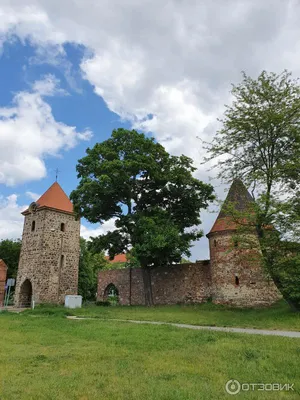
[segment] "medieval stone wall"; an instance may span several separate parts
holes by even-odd
[[[153,298],[154,304],[159,305],[159,304],[200,303],[207,300],[210,296],[211,292],[211,281],[209,261],[203,261],[195,263],[183,264],[162,268],[155,268],[151,270],[151,278]],[[106,289],[110,284],[114,284],[118,290],[119,294],[119,302],[123,305],[145,305],[145,300],[142,269],[131,269],[127,268],[123,269],[100,271],[98,275],[98,280],[97,301],[106,301]]]
[[[240,307],[263,306],[267,306],[282,298],[280,294],[271,278],[264,271],[261,264],[261,254],[258,239],[255,233],[247,233],[247,237],[243,237],[241,243],[235,239],[235,232],[229,230],[221,232],[211,233],[209,239],[211,262],[212,290],[212,298],[214,303],[227,304]]]
[[[242,307],[268,306],[277,301],[282,297],[271,278],[265,272],[262,267],[258,240],[255,234],[248,234],[247,238],[243,239],[244,246],[233,244],[234,232],[230,231],[224,231],[211,234],[209,239],[211,260],[188,264],[175,265],[170,267],[151,269],[151,276],[152,290],[154,304],[175,304],[202,303],[211,297],[214,303]],[[107,297],[107,289],[111,283],[118,289],[120,305],[145,305],[142,269],[118,269],[116,270],[100,271],[98,277],[98,288],[97,297],[98,301],[105,301]]]
[[[0,260],[0,306],[3,306],[4,302],[5,292],[5,287],[7,272],[7,267],[3,260]]]
[[[42,209],[33,214],[26,215],[25,217],[20,258],[19,263],[15,297],[15,302],[17,306],[22,306],[22,285],[27,278],[31,283],[33,299],[38,303],[63,303],[65,295],[70,294],[77,294],[79,254],[80,221],[76,221],[73,215],[55,210],[46,209]],[[34,232],[32,229],[33,223],[35,224]],[[64,223],[64,231],[61,230],[62,226]]]

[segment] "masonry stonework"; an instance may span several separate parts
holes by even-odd
[[[31,299],[38,303],[54,303],[59,304],[63,303],[66,295],[76,295],[78,286],[78,277],[80,225],[80,221],[76,219],[73,213],[44,206],[39,208],[34,212],[26,212],[25,217],[22,241],[22,245],[18,269],[15,297],[15,302],[16,306],[30,306]]]
[[[151,268],[150,272],[153,304],[178,304],[201,303],[211,299],[216,303],[242,307],[267,306],[278,300],[281,296],[275,285],[262,268],[262,261],[258,238],[254,230],[249,229],[240,243],[236,243],[237,224],[231,219],[224,205],[208,235],[211,260],[168,266],[161,268]],[[21,252],[19,263],[15,296],[15,305],[20,306],[30,306],[33,299],[37,303],[63,303],[66,295],[77,295],[80,245],[80,220],[75,218],[72,204],[56,181],[39,200],[22,213],[25,217]],[[145,305],[143,274],[141,269],[123,268],[125,269],[99,271],[97,301],[106,301],[111,287],[116,287],[121,305]],[[224,203],[234,204],[238,211],[246,210],[253,200],[240,180],[234,180]],[[3,290],[4,272],[0,270],[0,303]],[[250,242],[251,246],[242,246],[241,242]]]
[[[261,263],[261,254],[259,250],[259,244],[255,233],[248,233],[245,242],[251,244],[251,248],[243,247],[241,243],[234,244],[235,231],[227,231],[211,233],[209,237],[210,254],[211,258],[210,262],[212,281],[212,302],[219,304],[226,304],[240,307],[259,306],[268,306],[278,300],[281,296],[272,280],[263,269]]]
[[[226,304],[239,307],[269,306],[282,297],[271,278],[266,274],[262,266],[262,256],[257,235],[251,228],[244,233],[245,237],[240,237],[242,243],[236,243],[237,232],[239,228],[227,212],[226,204],[231,204],[239,211],[246,211],[253,200],[241,181],[235,180],[232,184],[222,208],[211,230],[208,235],[211,260],[188,264],[173,265],[163,268],[152,268],[151,273],[152,292],[154,304],[201,303],[209,299],[218,304]],[[99,301],[107,300],[108,288],[113,284],[119,292],[119,302],[123,305],[145,305],[145,297],[142,273],[141,269],[125,269],[100,271],[98,277],[98,290],[97,297]]]
[[[235,179],[230,188],[228,194],[217,218],[208,235],[211,263],[212,289],[212,299],[214,303],[228,304],[240,307],[267,306],[282,298],[274,283],[263,268],[262,255],[256,230],[247,220],[253,211],[254,200],[244,185],[239,179]]]
[[[153,298],[154,304],[158,305],[165,304],[177,304],[196,303],[206,301],[210,295],[211,278],[209,261],[201,261],[203,262],[174,265],[170,267],[151,269],[151,281]],[[143,280],[142,270],[139,268],[132,269],[128,268],[122,269],[101,271],[98,276],[98,284],[97,301],[103,301],[107,300],[107,289],[111,284],[115,285],[119,293],[119,302],[123,305],[145,305],[144,285]]]

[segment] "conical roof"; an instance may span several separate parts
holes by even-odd
[[[213,226],[208,235],[214,232],[219,232],[229,230],[236,229],[236,224],[233,220],[228,205],[231,204],[237,211],[241,212],[249,210],[249,205],[254,202],[254,200],[248,191],[243,183],[240,179],[234,179],[218,216]]]
[[[49,208],[57,210],[68,213],[73,213],[73,205],[68,197],[59,184],[56,181],[40,198],[36,201],[37,209],[44,208]],[[29,212],[29,208],[21,214],[25,215]]]

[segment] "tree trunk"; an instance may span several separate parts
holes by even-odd
[[[142,268],[143,274],[144,289],[145,299],[145,305],[148,306],[152,306],[154,305],[153,300],[152,290],[151,279],[151,269],[148,267],[144,267],[146,268]]]

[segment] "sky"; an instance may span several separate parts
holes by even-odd
[[[206,141],[211,140],[219,126],[217,119],[223,117],[224,105],[232,102],[230,93],[231,85],[242,81],[241,70],[255,78],[263,70],[280,73],[286,68],[296,77],[300,76],[300,0],[216,0],[212,1],[184,0],[63,0],[1,0],[0,5],[0,239],[21,237],[23,225],[22,211],[48,189],[55,180],[55,170],[59,169],[58,181],[68,195],[77,186],[76,161],[83,157],[87,148],[110,137],[112,130],[119,127],[139,130],[152,136],[174,155],[184,154],[192,158],[197,168],[196,176],[205,182],[214,184],[219,199],[224,199],[228,185],[215,179],[216,172],[208,170],[208,166],[202,164],[205,151],[198,137]],[[92,225],[83,219],[80,234],[86,238],[104,233],[113,228],[115,222],[109,221],[102,225]],[[193,245],[191,260],[209,258],[208,241],[205,236]],[[209,212],[202,212],[202,228],[205,234],[209,231],[216,217],[213,206]]]

